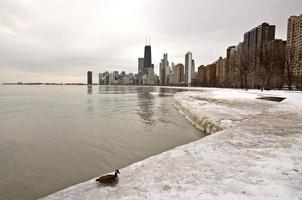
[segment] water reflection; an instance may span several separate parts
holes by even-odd
[[[94,108],[93,107],[93,100],[91,96],[87,98],[87,111],[88,113],[92,113]],[[87,94],[90,95],[91,95],[93,90],[93,86],[92,85],[88,85],[87,88]]]
[[[88,95],[92,94],[92,93],[93,89],[92,91],[93,87],[92,85],[88,85],[87,88],[87,94],[90,94]]]
[[[131,92],[133,89],[133,87],[129,86],[113,85],[101,85],[100,84],[98,93],[101,94],[120,94],[131,93]]]
[[[88,113],[92,113],[94,108],[93,104],[93,100],[90,98],[88,99],[87,100],[87,111]]]
[[[123,113],[127,113],[130,117],[132,113],[138,115],[140,120],[147,126],[154,126],[157,120],[164,122],[168,111],[170,108],[167,107],[167,100],[164,100],[163,97],[169,97],[173,96],[175,92],[184,91],[181,89],[164,88],[156,87],[148,87],[130,86],[108,85],[98,85],[98,92],[99,95],[98,100],[98,105],[99,110],[102,110],[102,114],[108,117],[112,118]],[[92,112],[93,110],[93,99],[89,98],[87,101],[87,111]],[[88,86],[88,94],[92,94],[92,86]],[[174,100],[171,100],[171,107]],[[134,92],[138,95],[133,96]],[[156,115],[156,113],[160,113],[160,115]]]
[[[154,88],[152,87],[139,87],[138,90],[138,104],[139,108],[137,111],[138,114],[144,123],[151,126],[155,124],[154,109],[154,97],[152,93],[150,92],[154,92]]]

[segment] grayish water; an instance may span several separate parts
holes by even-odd
[[[153,87],[112,86],[0,86],[0,199],[35,199],[49,194],[75,184],[114,170],[180,145],[193,141],[204,135],[196,129],[175,110],[172,105],[174,100],[172,94],[178,90]]]

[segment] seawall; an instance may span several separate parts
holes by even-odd
[[[187,108],[182,105],[177,99],[173,105],[188,121],[198,129],[208,134],[212,134],[219,131],[223,130],[223,129],[219,124],[215,122],[210,120],[206,115],[202,116],[199,115],[194,113]]]

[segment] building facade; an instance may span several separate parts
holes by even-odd
[[[144,58],[138,58],[138,75],[137,80],[138,84],[142,84],[142,79],[144,67]]]
[[[244,34],[243,49],[241,53],[249,55],[248,56],[248,60],[251,70],[252,68],[252,73],[249,75],[248,80],[248,85],[253,88],[260,88],[262,84],[262,81],[260,77],[259,79],[259,75],[261,75],[262,58],[261,54],[263,53],[263,48],[266,42],[268,42],[275,39],[275,25],[270,25],[267,23],[262,23],[262,24],[257,27],[256,27],[249,31]]]
[[[99,85],[104,85],[104,82],[103,73],[99,73],[99,78],[98,76],[99,80]]]
[[[93,84],[92,79],[92,73],[93,72],[89,71],[87,73],[87,83],[88,85],[92,85]]]
[[[292,54],[293,58],[295,59],[296,65],[293,72],[294,78],[294,83],[300,90],[302,87],[302,14],[299,16],[292,16],[288,19],[287,36],[287,42],[286,47],[287,55]]]
[[[185,55],[185,85],[190,86],[191,86],[192,76],[192,54],[193,53],[189,52]]]
[[[185,84],[184,83],[184,65],[180,63],[176,65],[175,66],[174,80],[174,84],[179,85]]]
[[[231,46],[227,48],[226,68],[226,84],[225,82],[226,87],[236,87],[237,83],[237,81],[233,78],[236,76],[236,72],[235,68],[236,60],[237,50],[236,46]]]
[[[154,65],[152,63],[151,49],[151,45],[146,45],[144,51],[144,66],[142,78],[142,84],[145,85],[153,85],[155,84],[155,80],[154,75],[155,77],[154,70]]]
[[[230,74],[231,76],[230,72],[230,69],[233,64],[232,61],[232,57],[231,57],[234,51],[235,47],[236,46],[231,46],[227,48],[226,55],[226,78],[225,85],[226,87],[230,87],[231,83]]]
[[[203,65],[202,65],[198,67],[198,77],[197,75],[198,84],[201,86],[206,86],[206,67]]]
[[[216,86],[221,87],[226,87],[225,83],[226,83],[227,78],[226,75],[226,62],[227,64],[226,60],[228,59],[220,57],[217,61],[216,64]]]
[[[144,58],[138,58],[138,74],[142,73],[141,74],[143,73],[144,65]]]
[[[160,79],[160,85],[168,85],[169,83],[169,76],[170,70],[168,58],[168,54],[166,53],[163,54],[163,59],[161,61],[159,69]]]
[[[206,69],[205,74],[206,72],[205,85],[207,87],[215,87],[216,81],[216,63],[208,65],[207,64]]]
[[[194,79],[198,77],[195,77],[195,63],[194,59],[192,59],[192,63],[191,74],[191,79]]]
[[[143,75],[147,75],[148,73],[148,69],[152,67],[152,60],[151,51],[151,47],[150,45],[146,45],[144,51],[144,64]]]

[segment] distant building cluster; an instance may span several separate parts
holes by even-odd
[[[134,77],[133,73],[126,74],[125,71],[122,71],[120,74],[118,71],[114,71],[110,73],[106,71],[107,72],[101,73],[99,73],[99,85],[133,85],[134,83]]]
[[[154,65],[152,62],[151,45],[146,43],[144,50],[144,58],[138,58],[138,72],[134,74],[132,73],[126,74],[123,70],[120,74],[118,71],[99,73],[99,85],[136,85],[191,86],[216,87],[256,88],[261,89],[269,88],[270,89],[276,88],[280,89],[284,87],[302,89],[302,15],[298,16],[291,16],[288,20],[287,41],[275,38],[275,25],[264,23],[244,33],[242,42],[235,46],[231,46],[226,49],[226,58],[219,57],[219,59],[211,64],[201,65],[196,69],[192,53],[188,51],[184,56],[184,63],[179,63],[175,65],[173,61],[170,65],[168,58],[168,53],[164,53],[159,65],[159,75],[154,74]],[[87,72],[87,84],[92,84],[92,72]]]

